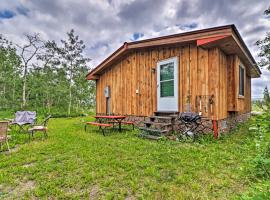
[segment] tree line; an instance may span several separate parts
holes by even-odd
[[[25,35],[25,42],[22,44],[16,44],[8,40],[2,35],[0,35],[0,110],[5,111],[28,110],[34,110],[43,113],[65,113],[70,115],[72,113],[81,113],[95,106],[95,84],[91,81],[86,81],[86,74],[90,69],[88,66],[90,59],[84,56],[85,45],[73,29],[67,33],[67,38],[59,42],[53,41],[45,41],[41,39],[39,34]]]
[[[258,64],[262,68],[264,68],[270,71],[270,32],[267,32],[265,38],[256,42],[256,44],[259,48],[260,51],[258,56],[261,58]],[[269,91],[267,86],[266,86],[263,93],[263,100],[261,101],[256,101],[255,103],[261,108],[265,108],[268,110],[270,110],[270,96]],[[270,7],[264,11],[264,13],[267,17],[268,21],[270,18],[269,19],[270,14]]]

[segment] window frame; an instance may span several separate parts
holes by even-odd
[[[245,73],[246,75],[245,70],[245,68],[242,64],[241,62],[239,65],[239,75],[238,79],[239,77],[239,83],[238,81],[239,86],[238,89],[239,87],[238,92],[238,97],[242,98],[245,97]],[[241,75],[243,76],[241,81]],[[241,84],[243,84],[243,87],[241,87]],[[244,73],[241,73],[241,69],[242,71]]]

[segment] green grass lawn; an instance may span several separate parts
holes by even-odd
[[[69,119],[52,119],[49,124],[49,139],[43,139],[42,134],[37,134],[29,144],[27,136],[13,133],[11,144],[14,148],[14,142],[19,143],[9,156],[0,152],[0,198],[4,199],[23,198],[43,198],[82,199],[86,198],[101,199],[234,199],[249,189],[252,183],[249,173],[251,165],[250,161],[255,155],[254,135],[248,132],[248,128],[243,126],[233,134],[229,134],[216,141],[210,139],[194,143],[184,143],[169,141],[149,141],[137,137],[137,131],[113,132],[108,133],[105,137],[94,128],[90,128],[85,133],[83,124],[88,118],[73,118]]]

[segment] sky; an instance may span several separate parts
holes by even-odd
[[[39,33],[44,40],[59,40],[65,38],[66,32],[73,28],[75,31],[86,44],[86,50],[85,54],[92,59],[90,66],[94,67],[118,48],[125,42],[140,40],[155,37],[212,27],[230,24],[235,24],[245,42],[256,60],[259,61],[258,54],[258,49],[255,44],[256,40],[263,39],[267,31],[270,31],[270,18],[265,16],[262,12],[270,6],[269,0],[174,0],[167,1],[162,0],[0,0],[0,33],[10,40],[14,41],[19,44],[23,43],[25,34]],[[262,70],[263,74],[260,78],[252,80],[252,98],[260,98],[266,85],[270,88],[270,72],[266,70]]]

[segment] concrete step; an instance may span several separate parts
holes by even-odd
[[[151,128],[143,127],[139,127],[140,130],[145,131],[149,133],[159,134],[162,135],[160,134],[165,134],[169,132],[171,130],[165,130],[167,129],[164,130]]]

